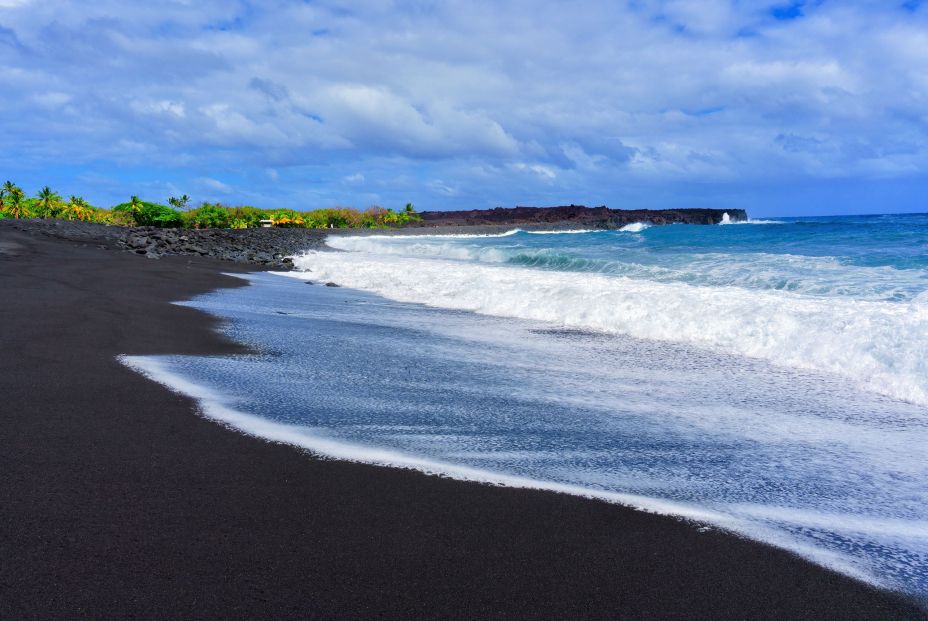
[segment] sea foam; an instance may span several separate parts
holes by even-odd
[[[419,470],[474,481],[551,490],[597,498],[714,524],[794,551],[816,561],[872,581],[928,597],[928,534],[925,450],[928,440],[928,417],[923,407],[874,395],[835,375],[796,369],[689,345],[556,328],[549,323],[446,310],[396,302],[350,288],[306,287],[296,278],[259,273],[247,276],[252,286],[218,291],[183,304],[222,316],[226,335],[263,353],[234,356],[171,356],[124,358],[123,362],[178,391],[200,400],[203,415],[246,433],[298,446],[323,456]]]
[[[329,243],[355,251],[310,253],[295,259],[297,269],[312,271],[304,277],[333,281],[341,285],[374,292],[395,300],[501,316],[547,321],[564,326],[628,335],[636,338],[687,343],[722,351],[764,359],[786,366],[828,372],[852,379],[873,392],[928,406],[928,307],[920,298],[902,303],[862,299],[820,298],[783,291],[754,290],[728,286],[698,286],[594,273],[578,277],[577,273],[448,260],[450,252],[460,252],[459,259],[471,259],[472,249],[439,247],[431,259],[409,256],[409,249],[367,238],[335,238]],[[500,250],[488,247],[479,251],[490,255]],[[418,249],[427,253],[436,246]]]
[[[755,504],[731,505],[721,512],[696,503],[680,502],[652,496],[614,491],[480,468],[371,445],[351,443],[333,436],[325,428],[277,422],[236,408],[228,396],[176,372],[160,356],[118,356],[122,364],[180,394],[196,400],[201,414],[206,418],[247,435],[304,449],[317,456],[367,464],[414,470],[431,475],[445,476],[460,480],[516,488],[542,490],[600,500],[659,515],[677,516],[701,524],[709,524],[787,549],[822,565],[881,587],[894,587],[894,581],[882,579],[853,558],[785,533],[772,523],[816,524],[822,522],[864,532],[873,531],[894,536],[912,531],[912,536],[923,539],[925,530],[908,520],[898,520],[899,525],[887,524],[885,519],[864,520],[865,527],[856,529],[853,515],[828,515],[812,511],[786,510]],[[491,455],[496,461],[505,455],[495,450]],[[476,454],[468,452],[468,458],[473,460]]]
[[[418,258],[438,258],[577,272],[592,272],[667,283],[677,282],[696,285],[789,291],[798,294],[892,301],[923,300],[928,289],[928,277],[923,270],[878,266],[849,265],[832,256],[808,256],[784,253],[746,252],[736,253],[707,252],[679,254],[660,263],[634,249],[626,248],[610,257],[587,256],[561,244],[539,247],[510,236],[499,243],[488,244],[476,238],[449,238],[441,236],[358,236],[329,238],[328,245],[341,250]],[[620,239],[621,232],[599,231],[612,234],[612,239]],[[598,235],[599,240],[610,237]]]
[[[430,459],[398,451],[363,445],[356,445],[326,436],[326,429],[300,425],[278,423],[263,417],[252,415],[231,406],[223,395],[174,371],[158,357],[121,355],[117,359],[124,365],[179,394],[189,397],[197,401],[200,413],[207,418],[248,435],[302,448],[319,456],[354,462],[416,470],[428,474],[447,476],[460,480],[520,488],[545,490],[598,499],[659,515],[672,515],[700,522],[709,522],[724,528],[735,528],[739,525],[731,516],[692,504],[677,502],[641,495],[590,489],[580,486],[517,476]],[[826,562],[839,564],[839,556],[829,557]],[[843,569],[862,575],[849,567]]]

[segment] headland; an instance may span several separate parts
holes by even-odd
[[[676,224],[690,224],[709,225],[721,223],[727,214],[731,222],[743,221],[749,219],[744,209],[673,209],[659,210],[637,209],[611,209],[605,206],[591,207],[576,205],[551,207],[536,207],[520,206],[512,208],[499,207],[495,209],[455,211],[425,211],[420,213],[421,221],[408,223],[407,228],[443,226],[464,226],[497,225],[536,229],[556,228],[569,230],[578,228],[593,229],[616,229],[638,222],[655,225]]]

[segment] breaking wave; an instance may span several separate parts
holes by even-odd
[[[827,372],[854,380],[869,391],[928,406],[928,307],[920,295],[901,302],[849,297],[817,297],[788,291],[694,284],[595,272],[579,276],[563,267],[573,259],[556,253],[512,254],[497,249],[450,248],[440,244],[398,248],[390,244],[370,246],[367,238],[339,238],[333,245],[352,248],[353,252],[315,252],[294,259],[296,268],[311,272],[311,277],[377,293],[391,299],[493,315],[547,321],[563,326],[627,335],[643,339],[687,343],[711,349],[768,360],[780,365]],[[528,267],[543,262],[553,268],[546,271]]]
[[[498,264],[571,272],[590,272],[667,283],[682,283],[700,286],[727,287],[783,291],[812,296],[838,296],[881,301],[910,301],[924,298],[928,289],[928,277],[923,270],[902,269],[886,266],[852,266],[828,256],[821,257],[757,252],[732,254],[714,252],[682,255],[677,261],[656,264],[629,252],[620,259],[585,256],[568,248],[534,247],[513,242],[505,245],[467,244],[437,236],[421,237],[371,237],[332,237],[327,242],[331,247],[351,252]]]
[[[720,225],[738,225],[751,224],[756,225],[779,224],[785,224],[785,221],[775,220],[752,219],[750,218],[743,220],[733,221],[728,213],[726,211],[723,215]]]

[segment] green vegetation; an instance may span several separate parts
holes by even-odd
[[[132,221],[139,226],[152,226],[162,228],[176,228],[183,225],[182,213],[168,206],[140,200],[137,196],[132,196],[129,202],[119,204],[112,208],[112,212],[119,214]]]
[[[168,199],[169,204],[179,210],[183,211],[187,209],[191,198],[185,194],[180,197],[172,197]]]
[[[0,188],[0,217],[19,218],[51,218],[99,222],[111,224],[131,224],[127,221],[123,221],[113,213],[90,205],[80,197],[72,196],[66,201],[56,192],[46,185],[33,198],[27,197],[22,189],[11,181],[6,181]]]
[[[0,187],[0,218],[52,218],[83,221],[125,226],[151,226],[163,228],[256,228],[262,226],[263,221],[277,227],[312,228],[383,228],[399,226],[422,219],[416,213],[413,205],[409,202],[401,212],[374,206],[364,211],[343,207],[298,211],[287,209],[263,209],[247,206],[229,206],[218,203],[203,203],[197,208],[189,209],[190,196],[170,197],[167,205],[145,201],[136,196],[107,210],[92,206],[83,199],[72,195],[67,201],[46,185],[32,198],[27,198],[23,190],[9,180]]]

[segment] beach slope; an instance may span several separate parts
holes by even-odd
[[[317,459],[292,448],[246,437],[197,416],[194,404],[118,364],[116,356],[166,353],[221,354],[243,351],[216,333],[216,320],[190,308],[168,304],[219,287],[244,285],[243,281],[221,274],[249,267],[179,255],[155,260],[116,250],[112,244],[78,243],[30,235],[0,224],[0,473],[0,618],[295,618],[438,617],[449,618],[926,619],[917,604],[816,566],[780,550],[667,518],[571,496],[466,483],[411,472]]]

